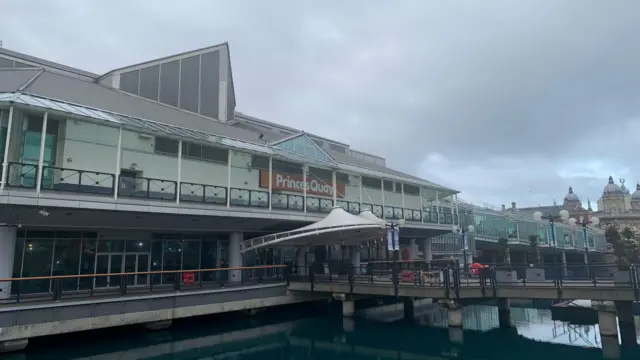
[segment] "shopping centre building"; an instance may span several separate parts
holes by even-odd
[[[0,278],[210,268],[255,264],[255,253],[241,254],[246,239],[292,230],[322,219],[336,206],[356,216],[366,209],[390,223],[402,220],[401,239],[411,258],[467,255],[467,259],[483,248],[491,252],[500,237],[507,237],[515,246],[526,246],[528,233],[547,234],[548,225],[456,201],[458,191],[390,168],[381,157],[352,149],[350,145],[236,112],[236,101],[228,45],[224,44],[117,69],[101,75],[0,48],[0,99],[2,174],[0,189]],[[262,262],[275,265],[296,260],[294,248],[268,248]],[[107,277],[100,280],[76,279],[64,285],[71,289],[116,285]],[[477,231],[464,242],[452,231],[455,226],[465,227],[473,224]],[[48,291],[50,281],[32,282],[26,292]],[[593,250],[605,248],[599,232],[588,230],[597,240]],[[578,240],[562,245],[568,250],[583,249]],[[149,278],[141,275],[132,280],[137,285],[147,284]],[[370,250],[362,249],[361,260],[374,256]],[[567,232],[580,237],[579,228]]]

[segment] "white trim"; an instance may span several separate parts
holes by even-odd
[[[2,177],[0,180],[0,192],[4,191],[5,186],[6,186],[8,170],[8,158],[10,146],[12,124],[14,112],[14,106],[10,106],[9,110],[8,119],[6,140],[5,144],[4,151],[2,166]]]
[[[334,207],[337,206],[337,183],[336,172],[334,171],[332,171],[332,187],[333,205]]]
[[[123,129],[119,128],[117,147],[116,156],[116,167],[114,175],[115,173],[114,199],[117,200],[118,196],[118,191],[120,187],[120,183],[121,163],[122,143],[122,139]]]
[[[44,112],[41,134],[41,139],[39,152],[38,165],[36,177],[36,193],[40,195],[42,183],[43,171],[44,150],[46,137],[46,132],[48,120],[48,112]]]
[[[419,187],[419,191],[420,203],[421,223],[424,223],[424,216],[425,218],[424,211],[425,213],[424,206],[424,199],[422,195],[422,187]]]

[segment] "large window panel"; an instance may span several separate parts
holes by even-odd
[[[160,65],[155,65],[140,70],[140,79],[139,96],[156,101],[158,100],[159,80],[160,73],[159,75]]]
[[[218,243],[218,239],[214,237],[204,237],[202,241],[201,254],[201,269],[212,269],[216,268],[217,257]],[[216,278],[216,272],[202,272],[202,281],[214,281]]]
[[[95,265],[97,242],[97,233],[93,232],[84,232],[82,240],[82,248],[80,268],[80,274],[84,275],[87,274],[95,274]],[[93,278],[89,277],[80,278],[79,283],[79,289],[90,289],[93,285]]]
[[[139,91],[139,86],[140,74],[139,70],[123,73],[120,76],[120,90],[133,94],[138,95]]]
[[[179,60],[161,64],[160,73],[160,95],[159,100],[160,102],[171,106],[178,107],[179,101],[180,64]]]
[[[26,234],[24,255],[22,277],[40,277],[51,276],[54,244],[54,232],[50,231],[27,231]],[[33,280],[21,282],[20,287],[21,293],[35,293],[48,292],[50,289],[50,280]]]
[[[220,64],[218,51],[204,54],[201,55],[200,88],[200,114],[217,119],[218,117],[219,99],[219,68]]]
[[[82,232],[70,232],[62,231],[56,233],[53,264],[53,275],[79,275],[79,270],[81,253],[82,237]],[[77,289],[78,283],[78,278],[62,279],[62,288],[64,291]]]
[[[180,96],[179,100],[180,102],[179,107],[187,111],[198,112],[199,92],[199,78],[200,56],[193,56],[181,60],[180,77]]]

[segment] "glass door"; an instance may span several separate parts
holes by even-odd
[[[96,269],[95,274],[121,274],[123,271],[123,254],[97,254]],[[105,287],[116,287],[120,285],[121,280],[121,276],[104,276],[96,277],[94,283],[94,287],[98,288]]]
[[[127,254],[125,257],[125,273],[132,273],[149,272],[149,255],[145,253],[146,254]],[[127,276],[127,285],[133,286],[146,285],[148,284],[148,276],[150,275],[144,274],[134,275]]]

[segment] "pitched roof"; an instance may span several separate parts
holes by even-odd
[[[29,69],[17,69],[9,68],[7,69],[0,69],[0,92],[13,92],[18,91],[21,87],[29,82],[33,78],[43,70],[37,68]]]
[[[100,76],[94,73],[58,63],[47,60],[29,55],[14,51],[4,48],[0,48],[0,55],[5,55],[5,56],[40,65],[43,67],[75,74],[90,78],[96,79]]]

